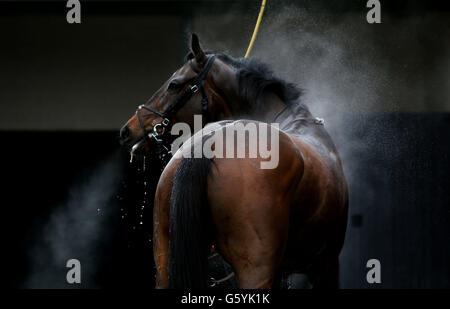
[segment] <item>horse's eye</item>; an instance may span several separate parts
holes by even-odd
[[[168,90],[173,91],[178,90],[181,86],[181,84],[173,81],[169,84],[168,89]]]

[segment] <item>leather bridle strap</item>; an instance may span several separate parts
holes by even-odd
[[[204,91],[204,82],[210,70],[215,59],[215,54],[209,57],[205,66],[182,96],[176,103],[167,109],[164,113],[167,119],[167,115],[172,115],[176,113],[192,96],[194,94],[200,89],[202,93],[203,98],[202,99],[202,107],[204,111],[204,101],[206,101],[206,107],[208,103],[206,95]]]
[[[141,140],[146,139],[150,140],[151,136],[158,142],[163,141],[157,137],[165,133],[165,128],[169,125],[171,117],[177,113],[180,108],[184,106],[197,91],[201,88],[202,98],[202,111],[205,116],[208,108],[208,99],[204,90],[204,83],[208,73],[210,70],[216,57],[215,55],[211,55],[208,59],[206,64],[196,78],[192,82],[188,88],[178,100],[164,112],[159,111],[143,104],[139,106],[136,112],[137,117],[142,130],[143,130],[144,135]],[[144,109],[157,115],[164,120],[160,123],[155,125],[153,129],[153,133],[148,132],[146,129],[140,114],[140,109]],[[190,65],[195,72],[197,72],[190,61]],[[158,131],[161,126],[162,130]]]
[[[144,133],[144,137],[148,137],[149,132],[147,131],[140,115],[139,112],[141,109],[145,109],[159,116],[164,119],[163,123],[166,122],[167,122],[168,125],[168,120],[163,113],[160,112],[156,110],[145,105],[140,105],[137,110],[136,113],[139,123]]]
[[[161,118],[165,118],[165,115],[162,113],[156,110],[145,105],[141,105],[140,107],[139,105],[139,108],[143,108],[151,112],[152,112],[157,115],[161,117]]]

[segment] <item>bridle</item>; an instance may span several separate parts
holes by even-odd
[[[215,55],[211,55],[208,59],[203,69],[199,72],[192,63],[192,59],[189,60],[189,64],[194,71],[199,75],[192,81],[186,90],[176,102],[164,111],[162,112],[147,106],[143,104],[137,107],[136,113],[140,126],[143,132],[143,137],[134,144],[131,151],[131,156],[145,141],[149,142],[153,139],[159,146],[159,153],[164,152],[164,156],[167,154],[171,156],[169,141],[163,138],[171,122],[171,120],[178,111],[190,100],[192,96],[200,90],[202,97],[202,108],[203,116],[206,117],[209,103],[206,94],[204,85],[206,77],[212,66],[216,57]],[[163,119],[161,122],[156,124],[150,132],[146,129],[140,113],[141,109],[144,109],[155,114]]]

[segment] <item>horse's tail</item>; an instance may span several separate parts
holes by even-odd
[[[208,275],[208,256],[211,246],[211,228],[210,211],[207,200],[207,181],[212,163],[210,159],[204,158],[183,158],[175,174],[172,190],[170,210],[170,240],[169,263],[169,288],[207,288]]]

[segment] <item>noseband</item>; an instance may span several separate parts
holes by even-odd
[[[189,63],[192,69],[198,74],[197,76],[178,100],[165,111],[161,112],[143,104],[137,108],[136,113],[141,128],[143,132],[143,136],[132,148],[132,155],[145,140],[149,142],[153,139],[171,156],[170,147],[171,146],[166,144],[163,137],[170,124],[172,117],[190,100],[192,96],[200,90],[202,95],[202,111],[204,116],[206,116],[209,102],[205,92],[204,85],[208,72],[209,72],[216,57],[212,54],[208,59],[204,68],[199,72],[194,67],[190,59]],[[160,123],[156,124],[150,132],[146,129],[140,113],[142,109],[152,112],[163,119]]]

